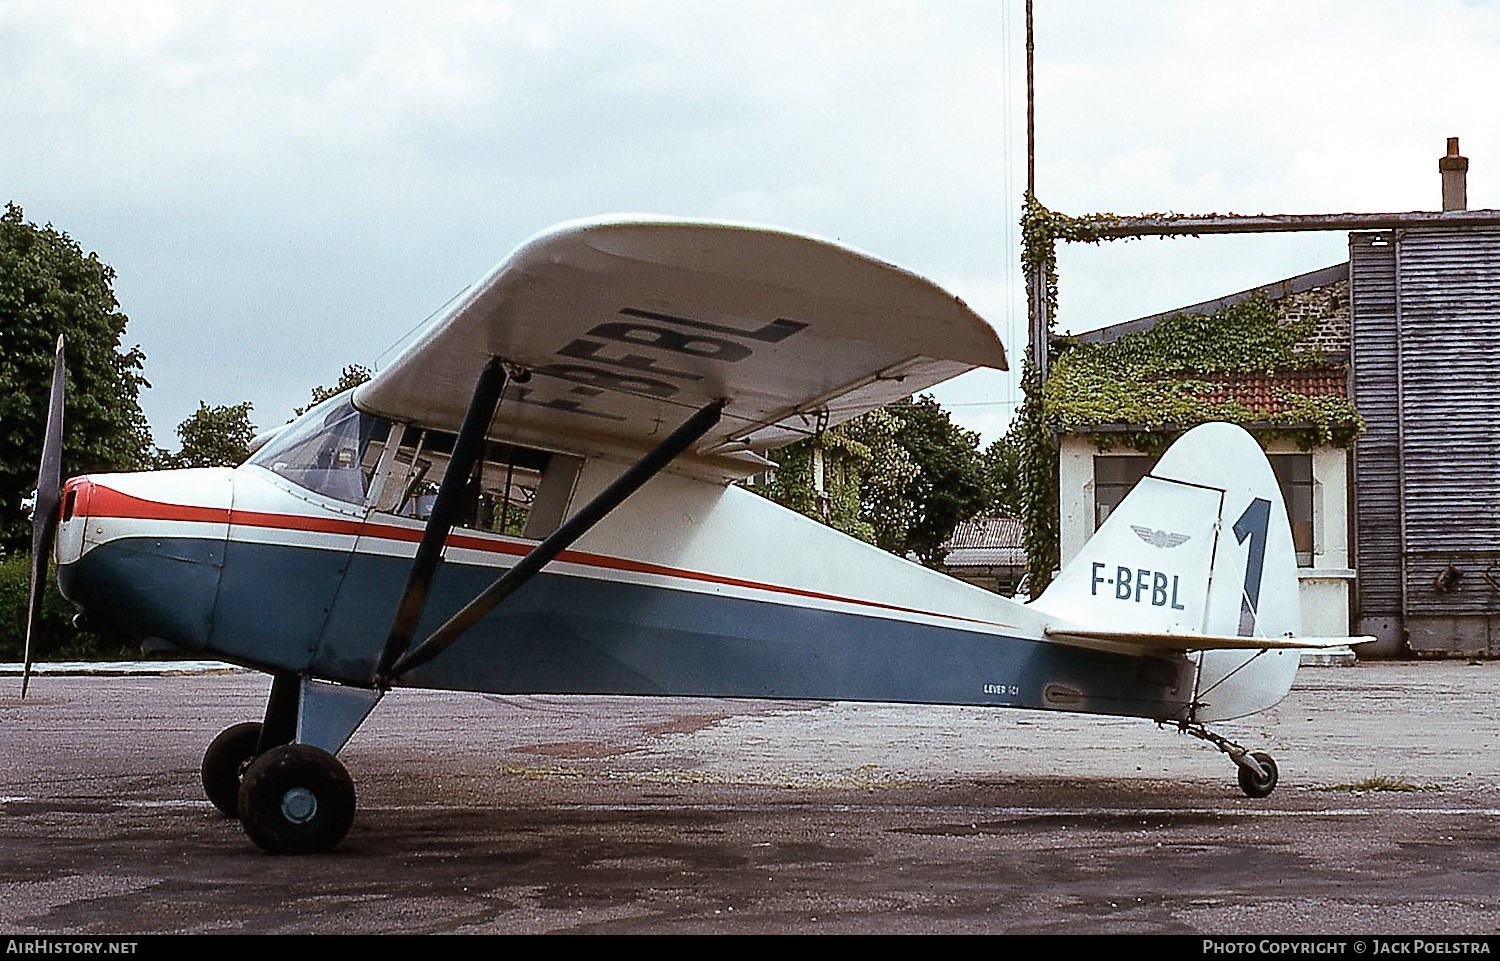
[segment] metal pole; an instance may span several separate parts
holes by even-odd
[[[1038,389],[1045,383],[1048,372],[1050,327],[1046,299],[1046,285],[1044,265],[1037,263],[1025,278],[1028,298],[1029,344],[1038,379]],[[1027,177],[1026,200],[1028,207],[1036,199],[1035,141],[1034,27],[1032,0],[1027,0],[1025,8],[1026,87],[1027,91]]]
[[[1027,103],[1027,200],[1035,198],[1035,142],[1034,65],[1034,41],[1032,0],[1027,0],[1025,7],[1025,28]]]

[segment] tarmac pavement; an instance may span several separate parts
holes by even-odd
[[[865,704],[391,692],[341,753],[360,794],[354,829],[334,853],[310,858],[267,857],[203,799],[198,771],[203,749],[221,727],[262,714],[267,679],[209,664],[172,676],[134,665],[87,675],[44,669],[21,701],[18,678],[0,681],[0,934],[110,936],[177,933],[875,933],[1500,935],[1500,664],[1443,661],[1304,668],[1291,695],[1273,710],[1215,730],[1277,757],[1281,786],[1261,801],[1240,795],[1231,762],[1208,745],[1147,722],[1039,712]]]

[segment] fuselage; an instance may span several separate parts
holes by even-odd
[[[1185,661],[1070,648],[1043,640],[1043,615],[1031,609],[857,541],[738,487],[665,472],[659,475],[442,654],[399,680],[402,684],[474,691],[727,696],[990,705],[1175,718],[1186,708],[1192,674]],[[296,673],[356,686],[370,686],[425,524],[421,518],[382,507],[372,487],[360,501],[310,489],[264,459],[238,468],[91,476],[68,482],[58,540],[59,572],[63,589],[95,626],[268,671]],[[421,639],[535,546],[537,538],[460,528],[451,534],[415,637]],[[593,457],[580,462],[560,513],[575,509],[622,471],[624,464]]]

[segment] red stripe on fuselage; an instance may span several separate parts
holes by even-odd
[[[88,516],[204,523],[229,523],[230,511],[226,508],[216,508],[162,503],[139,498],[92,482],[89,486],[86,508]]]
[[[422,529],[349,519],[250,511],[164,503],[136,497],[93,483],[88,509],[89,516],[179,522],[228,524],[233,526],[286,530],[416,543],[422,539]],[[998,627],[1003,625],[994,622],[772,584],[588,552],[564,550],[557,561],[598,568],[696,581],[879,609],[892,612],[928,616]],[[450,534],[445,544],[449,547],[520,557],[530,552],[533,543],[522,544],[465,534]]]

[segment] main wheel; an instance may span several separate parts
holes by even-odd
[[[1244,794],[1252,798],[1262,798],[1271,794],[1275,788],[1278,778],[1277,766],[1274,760],[1269,754],[1262,752],[1252,752],[1250,756],[1259,764],[1265,773],[1265,777],[1258,777],[1250,768],[1240,767],[1238,771],[1239,784]]]
[[[290,744],[270,749],[251,764],[241,781],[238,800],[241,823],[250,839],[265,852],[273,854],[305,854],[326,852],[336,846],[352,824],[356,801],[353,783],[343,765],[332,754],[310,745]]]
[[[245,722],[230,726],[218,734],[205,751],[201,771],[202,781],[206,796],[227,817],[238,817],[238,798],[242,774],[256,757],[263,725],[258,722]]]

